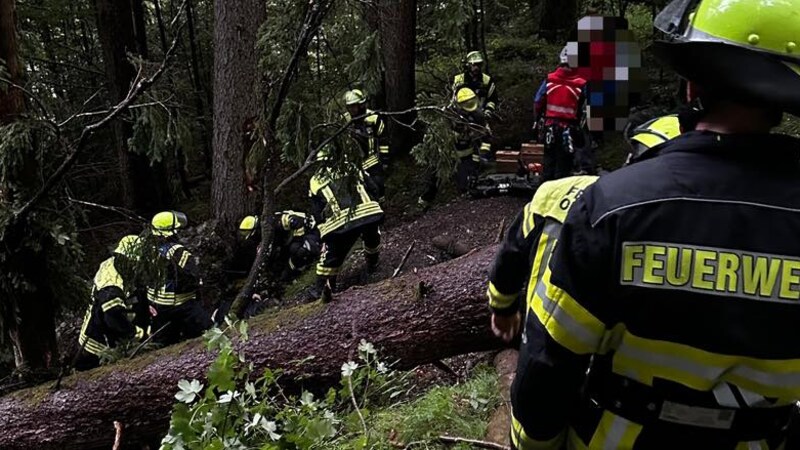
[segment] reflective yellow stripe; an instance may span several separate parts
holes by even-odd
[[[540,237],[534,259],[528,284],[527,301],[528,308],[533,309],[534,296],[538,289],[544,289],[544,287],[539,287],[545,271],[547,269],[554,247],[557,242],[557,237],[560,231],[561,224],[548,217],[543,231]]]
[[[581,305],[565,291],[550,282],[551,270],[547,268],[541,283],[537,283],[533,301],[533,311],[552,337],[560,344],[576,354],[592,354],[598,350],[605,331],[605,325]]]
[[[476,154],[473,154],[472,156],[472,160],[475,162],[480,162],[480,156]]]
[[[349,211],[343,211],[335,215],[323,223],[319,225],[320,234],[322,238],[329,233],[338,229],[345,225],[347,222],[375,215],[382,214],[383,212],[378,203],[374,201],[370,201],[365,203],[360,204],[354,208]]]
[[[470,157],[473,153],[473,149],[471,148],[467,148],[469,149],[459,150],[455,150],[456,156],[460,158]]]
[[[512,412],[512,421],[511,440],[517,450],[555,450],[560,449],[563,443],[565,436],[563,432],[552,439],[545,441],[538,441],[528,436],[520,422],[514,417]]]
[[[769,445],[766,440],[761,440],[759,441],[753,441],[739,442],[735,448],[735,450],[768,450],[770,449]],[[783,448],[783,445],[782,445],[777,448]]]
[[[137,340],[141,340],[144,336],[145,332],[145,330],[140,327],[137,326],[136,329],[135,337]]]
[[[178,264],[181,268],[185,267],[191,255],[188,251],[185,251],[182,255],[180,260]]]
[[[319,264],[318,263],[316,270],[316,274],[322,276],[334,276],[338,274],[339,272],[339,268],[321,266],[323,265]]]
[[[147,295],[148,300],[156,304],[167,306],[178,306],[196,298],[196,292],[192,292],[179,294],[164,291],[163,288],[157,292],[153,288],[148,288]]]
[[[488,102],[486,105],[486,109],[489,110],[493,110],[497,107],[496,106],[494,102]]]
[[[490,282],[487,289],[487,296],[489,300],[489,305],[493,308],[500,309],[504,309],[510,307],[516,299],[517,295],[515,294],[504,294],[500,292],[492,282]]]
[[[379,163],[379,159],[377,155],[374,154],[364,160],[362,164],[362,168],[366,170],[378,164]]]
[[[480,152],[483,153],[487,153],[491,151],[491,144],[489,143],[482,143],[480,147]]]
[[[86,351],[98,357],[105,353],[109,350],[109,347],[104,345],[97,341],[87,336],[82,329],[79,338],[79,345]]]
[[[387,145],[382,145],[378,147],[381,154],[388,154],[390,149],[391,148]]]
[[[621,450],[625,450],[632,449],[636,439],[642,430],[642,425],[629,421],[608,411],[604,411],[598,426],[588,446],[589,450],[608,450],[612,449]]]
[[[166,258],[170,260],[173,258],[175,252],[178,250],[183,248],[183,246],[179,244],[173,244],[168,250],[166,254]]]
[[[654,378],[669,380],[699,391],[712,391],[718,384],[726,382],[765,397],[773,397],[781,399],[777,404],[790,402],[782,399],[793,399],[800,398],[800,359],[771,360],[713,353],[686,345],[658,340],[648,339],[636,336],[625,330],[618,341],[612,362],[612,371],[652,386]]]
[[[121,299],[117,298],[114,299],[109,301],[102,304],[101,307],[103,311],[103,312],[107,312],[111,309],[115,307],[121,307],[125,308],[125,304]]]

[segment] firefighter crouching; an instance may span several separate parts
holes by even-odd
[[[317,159],[321,165],[311,179],[309,195],[312,203],[312,212],[317,224],[323,245],[319,262],[316,269],[317,279],[312,291],[313,296],[325,302],[332,300],[332,293],[336,286],[336,279],[340,269],[352,247],[359,238],[363,240],[367,274],[374,272],[378,264],[380,248],[380,225],[384,219],[384,213],[376,199],[376,189],[369,177],[356,169],[355,180],[349,180],[345,175],[330,169],[329,152],[324,148],[318,155]]]
[[[654,54],[688,80],[688,98],[701,106],[695,128],[657,146],[635,164],[605,176],[586,189],[568,214],[552,256],[530,300],[531,344],[521,355],[512,396],[516,448],[585,448],[658,449],[662,448],[783,449],[790,417],[800,396],[800,277],[800,241],[795,237],[800,226],[800,175],[797,162],[798,139],[770,133],[781,121],[783,111],[800,116],[800,60],[796,40],[800,33],[800,0],[777,2],[765,0],[675,0],[656,19],[656,26],[671,39],[654,43]]]
[[[461,88],[456,94],[455,103],[448,108],[449,112],[453,114],[452,125],[455,136],[455,153],[459,160],[456,173],[456,185],[461,193],[467,192],[471,182],[479,176],[481,157],[487,155],[491,150],[490,138],[491,132],[486,122],[486,118],[480,106],[480,100],[473,90],[466,88]],[[424,210],[430,207],[438,192],[439,179],[435,172],[431,170],[426,176],[425,190],[418,200],[419,206]]]
[[[161,259],[160,264],[165,264],[165,278],[160,286],[150,286],[147,290],[147,298],[157,311],[153,321],[154,341],[164,345],[170,345],[186,339],[197,337],[212,326],[212,321],[197,297],[197,289],[201,283],[199,261],[182,245],[177,242],[176,233],[187,226],[188,220],[184,214],[176,211],[165,211],[155,215],[151,221],[152,233],[157,239],[158,251]]]
[[[362,152],[362,168],[373,180],[378,190],[378,201],[383,203],[385,194],[385,173],[389,166],[390,146],[388,135],[383,118],[379,115],[368,109],[366,105],[367,97],[361,90],[356,89],[346,92],[345,101],[347,111],[344,115],[345,121],[352,121],[350,128],[350,134],[358,144]]]
[[[569,66],[566,46],[559,56],[560,64],[555,71],[547,75],[536,94],[534,107],[535,127],[543,123],[542,129],[537,130],[544,139],[544,154],[543,181],[566,177],[573,173],[575,148],[583,146],[583,135],[579,129],[585,103],[587,81],[579,76],[577,70]]]
[[[80,349],[75,362],[75,369],[79,371],[87,370],[99,366],[102,358],[113,348],[123,341],[135,339],[140,340],[145,338],[148,331],[133,324],[133,302],[138,300],[131,295],[136,291],[132,285],[135,260],[139,256],[140,237],[130,234],[121,239],[114,252],[113,256],[102,262],[93,280],[93,285],[91,293],[92,301],[85,314],[79,336]]]
[[[275,213],[271,221],[273,232],[270,253],[267,257],[267,265],[275,277],[282,282],[289,282],[298,276],[320,256],[320,238],[313,217],[302,212],[288,210]],[[255,259],[261,243],[261,228],[259,216],[247,216],[242,221],[239,228],[240,240],[240,248],[234,259],[234,267],[237,272],[246,275],[249,271]]]

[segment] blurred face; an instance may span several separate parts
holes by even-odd
[[[482,63],[475,63],[469,65],[469,68],[471,75],[476,76],[480,75],[482,72]]]
[[[356,117],[362,115],[366,112],[366,105],[364,104],[353,104],[351,105],[347,105],[346,107],[348,112],[351,116],[352,117]]]

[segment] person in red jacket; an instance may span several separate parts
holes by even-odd
[[[534,111],[537,127],[543,121],[543,125],[539,131],[545,142],[544,157],[543,181],[561,178],[571,175],[574,163],[574,148],[581,145],[573,140],[583,139],[578,129],[583,112],[586,96],[586,80],[578,75],[577,70],[569,66],[566,46],[560,54],[560,63],[556,70],[550,73],[541,85],[535,97]]]

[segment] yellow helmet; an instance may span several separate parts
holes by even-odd
[[[152,228],[152,232],[154,235],[167,237],[175,234],[176,230],[183,228],[188,225],[188,220],[185,214],[177,211],[165,211],[157,214],[153,217],[151,222]]]
[[[241,222],[239,226],[239,232],[241,237],[246,240],[253,236],[256,232],[259,225],[259,220],[258,216],[254,216],[246,216]]]
[[[139,260],[140,250],[142,242],[141,238],[137,235],[125,235],[119,242],[114,252],[116,255],[120,255],[132,259]]]
[[[677,115],[669,115],[653,119],[638,126],[631,133],[628,139],[631,149],[628,159],[628,163],[639,157],[645,152],[651,148],[673,139],[681,134],[680,122]]]
[[[361,90],[357,89],[349,90],[345,95],[345,104],[347,105],[362,104],[366,103],[366,96]]]
[[[472,112],[478,109],[479,103],[479,99],[476,94],[472,89],[466,88],[462,88],[457,91],[456,96],[456,102],[461,109],[468,112]]]
[[[674,0],[656,17],[655,26],[666,34],[670,40],[656,42],[653,47],[655,54],[682,76],[701,85],[704,89],[718,92],[736,99],[800,115],[800,0]]]

